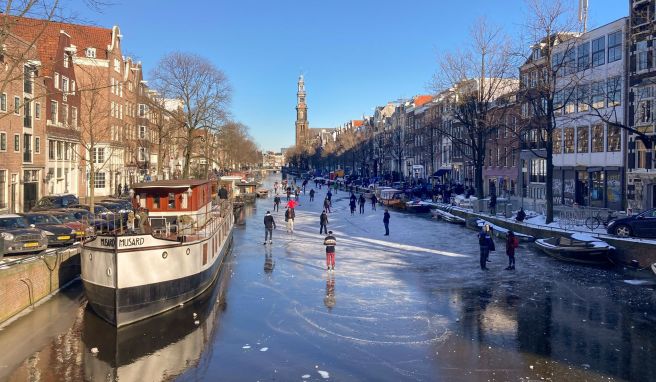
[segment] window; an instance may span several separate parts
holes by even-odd
[[[552,138],[553,140],[553,154],[561,154],[562,152],[562,129],[558,128],[554,129]]]
[[[609,125],[607,127],[607,152],[617,152],[621,151],[621,132],[620,127]]]
[[[50,160],[54,160],[55,158],[55,141],[51,140],[48,140],[48,159]]]
[[[51,106],[50,117],[51,123],[56,125],[58,122],[58,105],[56,101],[51,101]]]
[[[607,62],[609,63],[617,61],[622,58],[622,31],[621,30],[612,33],[608,35],[608,57]]]
[[[35,70],[35,68],[31,66],[27,65],[25,66],[24,67],[24,93],[31,94],[32,94],[33,88],[33,73]]]
[[[67,77],[62,76],[62,92],[63,90],[64,94],[68,94],[69,92],[69,81]]]
[[[577,108],[578,112],[584,112],[589,110],[590,96],[590,88],[588,84],[584,84],[586,85],[581,85],[577,87]]]
[[[71,94],[74,95],[75,95],[76,89],[76,84],[74,80],[71,80]]]
[[[604,82],[594,82],[591,86],[591,102],[593,108],[598,109],[604,108],[605,104],[605,98],[604,89],[605,85]]]
[[[114,61],[114,70],[119,73],[120,73],[120,62],[119,60],[115,58]]]
[[[592,41],[592,66],[595,67],[600,66],[605,64],[605,36],[596,39]]]
[[[167,208],[170,209],[175,209],[175,194],[173,193],[169,193],[168,196],[168,201]]]
[[[14,98],[14,113],[16,114],[20,114],[20,98],[16,96]]]
[[[0,133],[0,151],[6,151],[7,149],[7,135],[5,132],[1,132],[3,133]]]
[[[63,60],[63,66],[66,68],[70,67],[69,66],[69,57],[67,53],[64,53]]]
[[[602,124],[596,124],[592,126],[591,149],[592,153],[599,152],[603,152],[604,148],[604,128]]]
[[[62,104],[62,122],[64,126],[68,126],[68,105],[66,104]]]
[[[563,65],[563,75],[567,75],[576,72],[577,67],[576,64],[576,52],[573,45],[568,47],[566,52],[564,56]]]
[[[574,153],[574,128],[572,127],[567,127],[563,129],[564,135],[564,153]]]
[[[114,78],[110,78],[110,92],[113,94],[115,94],[115,82]]]
[[[530,182],[535,183],[545,183],[546,179],[546,159],[531,159],[530,162]]]
[[[647,124],[651,123],[652,117],[652,109],[651,111],[652,101],[650,100],[644,100],[638,102],[637,111],[636,110],[637,118],[637,122],[640,123]]]
[[[40,154],[40,137],[35,137],[34,150],[36,154]]]
[[[144,126],[139,126],[139,139],[145,139],[146,137],[146,127]]]
[[[637,57],[636,62],[636,70],[641,71],[649,69],[651,65],[651,58],[649,53],[649,49],[646,41],[639,41],[636,45],[636,53]]]
[[[14,134],[14,151],[16,152],[20,152],[20,135],[18,134]]]
[[[6,112],[7,110],[7,96],[4,92],[1,96],[0,94],[0,111]]]
[[[96,49],[91,47],[88,47],[85,51],[85,53],[86,57],[91,58],[96,58]]]
[[[138,107],[138,116],[141,117],[145,117],[146,115],[146,105],[144,104],[139,104]]]
[[[40,119],[41,113],[41,106],[39,102],[36,102],[35,105],[35,117],[36,119]]]
[[[64,145],[64,160],[69,160],[70,156],[70,150],[71,146],[69,142],[65,142]]]
[[[590,42],[586,42],[578,46],[577,51],[578,49],[578,56],[577,67],[578,71],[585,70],[590,66]]]
[[[24,111],[24,127],[29,128],[33,127],[32,126],[32,115],[31,108],[32,110],[31,104],[31,100],[28,98],[24,98],[24,107],[23,105]]]
[[[563,114],[570,114],[575,112],[576,108],[576,88],[572,87],[573,88],[568,88],[563,90],[564,106]]]
[[[55,89],[59,89],[60,83],[60,78],[59,73],[55,72],[54,75],[53,80]]]
[[[160,196],[153,196],[152,201],[153,209],[159,209],[160,207]]]
[[[32,161],[32,153],[31,146],[32,136],[29,134],[23,134],[23,161],[29,163],[33,162]]]
[[[141,162],[145,162],[147,159],[147,155],[146,148],[144,147],[139,147],[138,150],[138,161]]]
[[[75,107],[71,107],[71,124],[73,128],[77,128],[77,108]]]
[[[95,174],[94,181],[94,188],[98,189],[101,188],[105,188],[105,173],[103,172],[98,172]]]
[[[560,70],[562,64],[563,58],[563,54],[558,52],[556,52],[552,54],[552,71],[557,74]]]
[[[94,163],[104,163],[105,161],[104,148],[100,148],[96,147],[93,151],[94,153],[93,157]]]
[[[63,158],[63,142],[59,141],[57,141],[56,144],[56,148],[57,160],[62,160]]]
[[[621,106],[621,79],[620,75],[615,77],[612,77],[607,80],[607,107]]]
[[[579,126],[577,129],[577,153],[587,153],[589,150],[589,126]]]
[[[6,208],[6,202],[5,193],[7,186],[7,170],[0,170],[0,208]]]

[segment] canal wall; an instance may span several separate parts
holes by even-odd
[[[656,262],[656,240],[633,238],[622,238],[605,234],[591,234],[588,232],[580,231],[600,239],[615,247],[616,249],[611,258],[615,263],[623,265],[631,265],[633,261],[637,261],[640,266],[645,268]],[[462,208],[443,205],[437,208],[465,219],[468,223],[472,220],[479,219],[483,219],[498,226],[520,233],[533,236],[537,239],[542,238],[563,236],[572,233],[572,231],[551,227],[523,222],[518,222],[511,218],[509,219],[471,211]]]
[[[49,296],[79,276],[80,272],[80,246],[76,245],[72,247],[48,252],[35,256],[27,257],[22,261],[13,261],[11,256],[3,258],[9,261],[8,265],[0,265],[0,325],[29,307],[33,306],[41,300]]]

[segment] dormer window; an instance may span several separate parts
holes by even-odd
[[[120,62],[119,60],[115,58],[114,61],[114,70],[119,73],[120,73]]]
[[[96,58],[96,49],[91,47],[90,47],[86,49],[85,52],[86,57],[91,58]]]
[[[69,57],[67,53],[64,53],[63,60],[63,64],[64,68],[68,68],[69,66]]]

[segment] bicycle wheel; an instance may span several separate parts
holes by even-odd
[[[585,223],[586,227],[593,231],[596,229],[600,227],[601,223],[600,219],[596,217],[588,217],[587,219],[586,217]]]

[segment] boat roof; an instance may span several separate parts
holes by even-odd
[[[158,181],[137,183],[132,186],[133,189],[141,189],[164,188],[192,188],[201,185],[209,183],[211,181],[204,179],[177,179],[175,180],[164,180]]]

